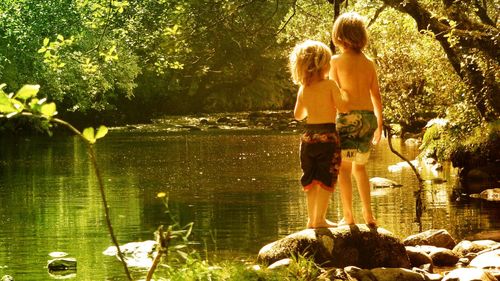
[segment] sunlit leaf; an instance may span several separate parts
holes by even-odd
[[[89,143],[94,144],[96,140],[95,137],[94,132],[94,128],[92,127],[88,127],[83,130],[83,135],[84,137]]]
[[[12,104],[11,100],[9,98],[4,92],[0,93],[0,113],[8,113],[15,112],[17,111]]]
[[[166,197],[166,193],[164,192],[160,192],[156,194],[158,195],[157,196],[158,198],[162,198]]]
[[[40,86],[38,85],[25,85],[16,93],[15,98],[23,100],[27,100],[28,99],[36,96],[40,88]]]
[[[44,38],[43,43],[43,45],[44,47],[48,45],[49,41],[49,38]]]
[[[98,129],[96,134],[95,139],[98,139],[104,137],[108,132],[108,128],[105,126],[101,125]]]
[[[49,103],[47,104],[43,104],[40,109],[41,114],[47,117],[52,117],[57,114],[56,107],[55,103]]]

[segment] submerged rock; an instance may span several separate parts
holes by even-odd
[[[403,242],[405,246],[429,245],[437,247],[441,247],[449,249],[453,249],[456,243],[453,237],[449,234],[447,230],[443,229],[438,230],[430,230],[413,235],[406,238]]]
[[[312,257],[316,263],[324,266],[343,267],[350,265],[358,266],[364,268],[387,267],[393,267],[410,268],[410,263],[404,247],[400,240],[394,236],[388,231],[382,228],[369,228],[365,225],[360,224],[333,228],[308,229],[295,233],[265,246],[259,251],[258,258],[258,263],[271,264],[277,261],[294,256],[302,255],[306,257]]]
[[[56,258],[58,259],[49,260],[48,263],[47,268],[48,266],[49,271],[59,271],[72,270],[76,270],[77,266],[77,262],[75,258]]]
[[[369,179],[370,184],[372,188],[378,188],[397,187],[401,187],[402,185],[392,180],[385,178],[378,177],[374,177]]]

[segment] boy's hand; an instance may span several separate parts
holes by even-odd
[[[374,133],[373,137],[372,142],[373,145],[377,145],[380,141],[382,132],[383,131],[379,128],[378,127]]]

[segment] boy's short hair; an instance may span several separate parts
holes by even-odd
[[[295,46],[289,57],[289,66],[292,76],[292,78],[295,84],[304,85],[308,85],[315,76],[321,75],[325,65],[329,65],[332,54],[330,48],[322,42],[310,40],[307,40]]]
[[[334,23],[333,28],[332,35],[333,43],[344,48],[348,48],[358,52],[361,52],[363,48],[367,45],[368,39],[368,35],[365,27],[365,23],[364,17],[355,12],[348,12],[339,16]]]

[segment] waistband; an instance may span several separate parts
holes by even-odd
[[[323,133],[336,132],[336,124],[334,123],[322,123],[320,124],[306,124],[304,125],[304,129],[306,132]]]
[[[337,113],[337,115],[342,116],[348,115],[351,114],[362,114],[362,115],[366,114],[370,114],[370,115],[374,114],[374,111],[368,110],[352,110],[346,113]]]

